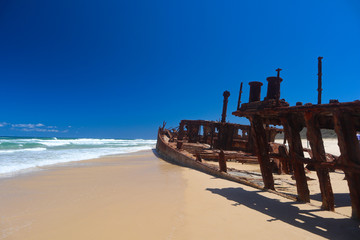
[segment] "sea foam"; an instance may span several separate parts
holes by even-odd
[[[148,140],[138,139],[134,140],[116,139],[92,139],[88,138],[68,139],[46,138],[20,138],[0,137],[0,175],[12,173],[22,170],[30,169],[52,164],[83,160],[100,157],[105,155],[122,154],[155,148],[156,140]]]

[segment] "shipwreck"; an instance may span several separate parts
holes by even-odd
[[[280,98],[280,85],[283,80],[280,76],[281,69],[277,69],[277,76],[267,78],[267,93],[265,98],[261,100],[261,92],[262,82],[250,82],[249,102],[241,104],[242,82],[240,86],[237,108],[232,114],[238,117],[246,117],[251,125],[244,125],[226,122],[227,106],[230,93],[225,90],[221,121],[189,120],[181,120],[178,128],[166,129],[165,124],[159,128],[156,149],[159,154],[166,160],[202,171],[215,176],[231,180],[302,202],[310,202],[310,193],[307,180],[306,171],[311,170],[316,171],[319,183],[323,210],[334,211],[334,195],[331,184],[330,171],[339,170],[343,172],[348,185],[351,202],[352,218],[360,219],[360,146],[357,137],[357,133],[360,129],[360,101],[347,102],[341,103],[335,99],[325,104],[321,102],[322,68],[322,57],[318,57],[318,103],[314,104],[297,102],[295,106],[290,106],[285,100]],[[277,191],[274,182],[274,174],[292,174],[296,184],[296,196],[287,194]],[[336,156],[325,152],[321,129],[335,130],[341,156]],[[257,177],[246,171],[237,170],[227,166],[230,161],[251,164],[259,164],[261,176]],[[306,127],[306,137],[311,148],[303,148],[300,133]],[[275,136],[280,133],[284,135],[283,143],[275,142]]]

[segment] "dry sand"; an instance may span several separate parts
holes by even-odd
[[[0,180],[0,239],[34,239],[38,240],[77,239],[265,239],[356,239],[360,236],[359,223],[340,214],[318,210],[317,206],[293,202],[270,193],[264,192],[236,183],[216,178],[194,170],[173,165],[157,158],[150,150],[133,154],[114,156],[91,160],[47,167],[42,171],[34,172]]]

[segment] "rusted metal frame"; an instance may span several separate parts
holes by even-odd
[[[269,142],[274,142],[276,136],[280,131],[281,133],[281,131],[275,128],[269,127],[267,125],[266,130],[268,141]]]
[[[261,171],[265,189],[270,189],[275,190],[274,183],[274,181],[272,173],[272,167],[270,162],[269,153],[269,148],[266,136],[266,132],[264,126],[263,121],[261,117],[257,115],[253,115],[249,119],[251,123],[251,132],[252,132],[251,136],[253,139],[254,145],[255,143],[256,152],[260,166]]]
[[[212,121],[204,120],[183,120],[179,123],[185,125],[193,125],[193,124],[197,125],[210,126],[214,126],[219,127],[221,124],[221,122]],[[229,125],[233,125],[231,126],[238,127],[240,129],[247,131],[249,131],[250,127],[249,125],[238,124],[234,123],[226,123]]]
[[[185,126],[186,130],[186,132],[185,136],[187,141],[190,142],[191,142],[191,140],[192,136],[191,138],[192,130],[192,124],[187,123]]]
[[[199,137],[199,124],[197,123],[188,123],[187,126],[188,131],[187,136],[188,136],[188,140],[190,143],[194,143],[198,141]]]
[[[183,121],[181,121],[179,127],[179,131],[177,145],[177,149],[181,149],[183,144],[183,140],[185,132],[184,131],[184,127],[185,123],[184,125]]]
[[[213,124],[211,127],[211,137],[210,148],[213,149],[214,145],[214,137],[215,127]]]
[[[302,129],[302,127],[298,120],[301,115],[293,114],[288,114],[290,115],[280,117],[281,121],[282,122],[289,146],[289,153],[292,163],[297,190],[298,196],[298,201],[303,202],[310,202],[310,194],[305,173],[304,164],[300,163],[295,160],[297,155],[304,157],[302,145],[300,136],[300,132]]]
[[[207,143],[207,138],[208,132],[207,125],[202,124],[202,126],[201,124],[203,132],[202,134],[201,143]],[[200,128],[201,130],[201,127]]]
[[[275,158],[279,159],[284,158],[284,157],[277,153],[269,153],[269,157],[271,158]]]
[[[287,150],[285,146],[285,145],[283,146],[279,146],[278,150],[280,155],[282,158],[280,160],[282,164],[281,165],[281,169],[280,174],[290,174],[293,170],[292,171],[292,166],[291,162],[289,158],[289,153],[288,155]]]
[[[269,154],[270,158],[275,158],[274,162],[275,164],[278,168],[278,174],[288,174],[291,172],[291,168],[289,163],[290,161],[289,156],[286,152],[286,148],[285,145],[283,145],[275,143],[270,143],[270,147],[273,148],[273,152],[272,152]]]
[[[221,124],[219,128],[218,135],[218,148],[222,149],[227,150],[226,146],[227,138],[227,129],[225,125],[226,124]]]
[[[283,134],[284,132],[283,145],[287,144],[286,143],[286,135],[284,131]]]
[[[274,162],[277,167],[278,167],[278,172],[276,173],[281,174],[286,174],[285,170],[284,172],[285,167],[284,169],[284,163],[289,159],[283,156],[278,153],[269,153],[269,157],[274,159]]]
[[[255,156],[245,154],[247,153],[241,152],[228,152],[224,151],[225,157],[228,159],[234,159],[244,157],[251,159],[257,160],[257,157]],[[204,151],[199,151],[199,154],[204,158],[208,157],[215,158],[213,157],[218,156],[218,152],[217,151],[213,151],[209,152],[208,150]]]
[[[318,162],[326,162],[326,155],[322,138],[321,132],[319,127],[318,127],[316,114],[309,112],[305,112],[304,116],[307,129],[307,138],[310,144],[312,151],[314,160]],[[328,169],[323,167],[321,168],[315,165],[316,170],[319,181],[320,188],[322,200],[322,209],[327,210],[334,211],[334,198]]]
[[[207,138],[207,125],[201,124],[199,127],[199,142],[202,143],[208,143],[206,142]],[[202,135],[201,135],[200,131],[201,133],[201,127],[203,131]]]
[[[310,158],[301,157],[297,155],[296,156],[294,160],[300,163],[305,164],[311,164],[319,168],[325,168],[333,170],[335,170],[335,169],[344,171],[349,172],[360,173],[360,166],[352,164],[341,164],[333,162],[319,162],[314,160]]]
[[[349,112],[345,112],[340,110],[334,111],[334,126],[338,139],[338,143],[341,154],[340,159],[342,164],[351,165],[360,165],[360,150],[359,143],[356,138],[356,131],[353,120]],[[348,182],[349,189],[352,208],[352,217],[355,218],[360,219],[360,174],[355,172],[345,171],[346,178]]]
[[[329,162],[329,159],[334,159],[330,162],[337,162],[335,163],[339,162],[339,156],[335,156],[335,155],[329,153],[325,153],[326,158],[327,160],[325,161]],[[304,152],[308,152],[311,157],[312,155],[313,154],[311,149],[305,148],[304,147]]]
[[[199,151],[197,151],[195,155],[196,159],[196,161],[201,162],[202,162],[202,159]]]
[[[179,127],[178,141],[179,140],[183,140],[184,134],[185,134],[184,131],[184,127],[185,123],[182,121],[181,120]]]
[[[248,156],[240,155],[238,156],[233,154],[229,154],[225,152],[224,151],[225,157],[225,159],[229,159],[237,161],[243,163],[254,163],[258,164],[258,161],[257,157]],[[218,161],[219,157],[219,154],[217,153],[205,153],[199,152],[201,159],[211,160],[214,161]]]
[[[247,133],[248,139],[247,151],[249,152],[253,152],[251,153],[256,154],[255,152],[254,145],[254,137],[252,137],[253,133],[253,131],[251,129],[251,127]]]
[[[238,127],[234,127],[233,130],[233,139],[241,139],[241,135],[238,134],[239,130],[239,128]]]
[[[359,112],[360,110],[360,101],[352,101],[354,102],[339,103],[323,104],[319,105],[315,105],[305,106],[307,105],[300,106],[284,107],[280,107],[265,109],[261,109],[261,113],[265,115],[270,116],[272,115],[276,117],[278,114],[297,113],[307,111],[317,112],[323,114],[328,113],[332,113],[334,108],[338,108],[344,110],[344,111],[355,112]],[[259,110],[257,109],[249,109],[245,111],[238,110],[240,111],[235,111],[232,113],[234,116],[245,117],[255,114],[257,114]]]
[[[247,131],[242,129],[240,129],[242,131],[241,134],[240,136],[239,134],[240,138],[241,139],[249,139],[249,136],[247,135],[246,134]],[[239,127],[238,129],[239,131]]]
[[[194,127],[193,132],[194,136],[195,136],[194,140],[196,141],[194,142],[199,142],[200,140],[200,127],[201,125],[199,124],[197,124],[192,127]]]
[[[228,132],[226,147],[227,147],[226,149],[232,150],[233,148],[233,144],[235,137],[234,138],[235,134],[235,128],[236,130],[235,126],[231,125],[228,125],[227,128],[227,134]]]
[[[222,124],[221,125],[219,131],[219,148],[225,150],[231,150],[234,137],[234,128],[236,127],[230,124],[224,123]]]

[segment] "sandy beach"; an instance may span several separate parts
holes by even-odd
[[[39,171],[23,174],[13,177],[0,179],[0,239],[155,239],[287,239],[355,239],[360,235],[359,222],[350,219],[345,215],[332,212],[321,211],[316,204],[300,204],[270,193],[261,191],[236,183],[210,176],[192,169],[176,166],[160,159],[151,151],[143,151],[138,153],[105,157],[91,160],[44,167]]]
[[[358,69],[360,65],[360,0],[300,1],[277,0],[237,1],[152,1],[136,0],[18,1],[0,0],[0,79],[1,83],[0,152],[0,240],[248,240],[301,240],[305,239],[360,240],[360,85]]]

